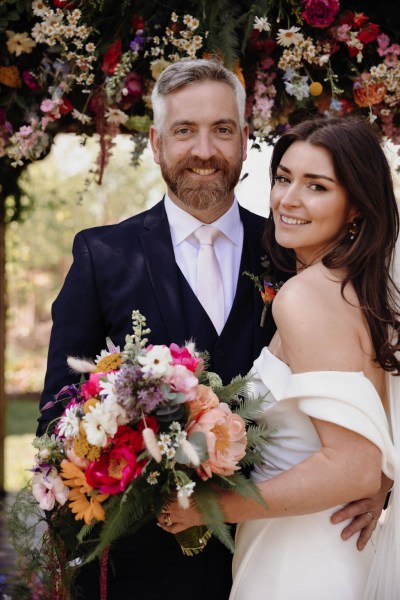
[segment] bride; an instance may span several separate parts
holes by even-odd
[[[357,118],[321,118],[300,123],[279,139],[273,151],[271,166],[271,212],[264,235],[265,248],[278,268],[295,264],[296,275],[287,281],[273,301],[273,315],[278,331],[253,365],[253,393],[265,396],[262,421],[275,428],[269,444],[261,448],[264,463],[253,471],[252,478],[257,483],[268,508],[228,492],[220,497],[227,522],[238,523],[233,567],[234,579],[230,600],[362,600],[394,600],[400,598],[399,549],[400,540],[398,478],[399,460],[400,394],[395,398],[400,367],[398,355],[400,324],[391,272],[399,221],[389,167],[378,140],[370,126]],[[352,540],[345,544],[328,519],[334,509],[349,502],[375,494],[381,486],[381,471],[396,483],[381,531],[361,553]],[[174,533],[202,521],[193,507],[184,511],[174,504],[167,508],[174,526],[168,529]]]

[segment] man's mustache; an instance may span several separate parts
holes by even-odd
[[[198,169],[207,169],[224,170],[227,168],[228,164],[226,160],[216,157],[212,157],[204,161],[200,159],[193,157],[188,158],[184,159],[179,162],[179,170]]]

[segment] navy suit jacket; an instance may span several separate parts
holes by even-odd
[[[61,290],[52,307],[53,326],[51,335],[45,384],[40,406],[46,405],[65,384],[76,383],[77,377],[70,372],[66,362],[67,356],[94,357],[104,348],[107,335],[117,345],[124,346],[126,335],[132,332],[132,310],[138,309],[146,318],[151,331],[149,341],[154,344],[182,344],[192,337],[199,350],[207,350],[211,356],[210,369],[219,373],[226,384],[237,374],[246,374],[263,346],[269,342],[275,326],[270,315],[264,328],[259,327],[262,304],[260,294],[248,277],[241,274],[245,270],[257,274],[261,272],[261,239],[264,219],[240,207],[240,214],[244,229],[243,253],[235,299],[225,327],[219,336],[199,302],[187,284],[175,262],[169,226],[163,201],[151,209],[116,225],[97,227],[80,232],[75,238],[73,248],[74,261]],[[228,597],[231,583],[229,552],[213,538],[203,552],[195,557],[184,557],[173,537],[151,523],[132,537],[128,537],[113,551],[108,586],[108,599],[132,598],[136,600],[179,599],[190,597],[197,600],[223,600]],[[90,565],[80,578],[85,600],[98,599],[98,565]],[[56,405],[42,413],[39,419],[38,434],[44,433],[48,422],[61,414],[62,406]]]

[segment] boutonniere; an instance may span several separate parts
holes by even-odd
[[[271,273],[271,264],[269,258],[266,256],[261,256],[261,264],[264,270],[260,275],[255,275],[247,271],[242,273],[250,278],[260,292],[263,303],[263,308],[261,316],[260,325],[262,327],[264,326],[266,317],[269,309],[277,293],[284,283],[283,281],[276,282]]]

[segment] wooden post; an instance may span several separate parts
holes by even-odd
[[[6,324],[6,305],[7,299],[6,288],[5,232],[6,228],[5,223],[4,205],[3,198],[0,197],[0,498],[5,492],[5,445],[6,423],[6,409],[5,386],[5,346]]]

